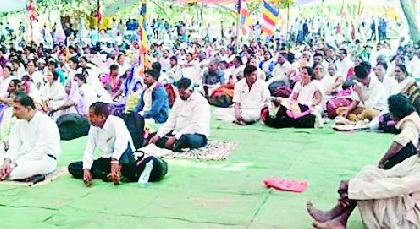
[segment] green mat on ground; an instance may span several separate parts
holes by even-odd
[[[141,187],[135,183],[116,186],[96,179],[92,188],[85,188],[81,180],[72,179],[69,175],[62,177],[46,186],[26,187],[0,186],[0,228],[51,228],[55,227],[74,228],[239,228],[310,228],[312,220],[306,214],[305,205],[307,200],[313,200],[320,208],[326,208],[335,203],[337,185],[341,179],[349,178],[367,164],[376,164],[389,145],[393,135],[360,132],[354,133],[338,133],[329,129],[313,130],[284,129],[280,130],[271,129],[260,124],[243,127],[212,120],[211,140],[240,141],[240,145],[228,160],[217,162],[208,162],[180,159],[168,160],[170,174],[161,182]],[[269,177],[305,180],[309,181],[309,189],[302,194],[273,191],[265,189],[262,184],[262,180]],[[81,138],[70,142],[62,142],[63,152],[58,166],[65,167],[69,162],[81,160],[86,138]],[[349,222],[349,228],[361,228],[362,224],[359,214],[355,212]]]

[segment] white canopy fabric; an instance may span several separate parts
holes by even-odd
[[[12,12],[16,11],[25,10],[26,8],[26,0],[0,0],[0,13]]]

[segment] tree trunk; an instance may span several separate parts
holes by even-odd
[[[420,35],[419,30],[417,24],[417,15],[415,14],[416,10],[415,5],[411,5],[409,0],[400,0],[401,7],[403,11],[406,18],[409,29],[410,36],[413,41],[416,42],[420,40]]]

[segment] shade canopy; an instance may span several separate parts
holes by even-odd
[[[4,13],[18,11],[27,9],[26,8],[26,0],[0,0],[0,13]]]

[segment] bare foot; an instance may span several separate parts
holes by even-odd
[[[344,229],[347,227],[340,222],[341,221],[334,219],[336,220],[333,220],[325,222],[315,222],[313,223],[313,227],[319,229]]]
[[[311,217],[317,221],[318,222],[326,222],[334,218],[329,212],[324,212],[319,210],[315,208],[312,202],[308,201],[307,204],[307,211]]]

